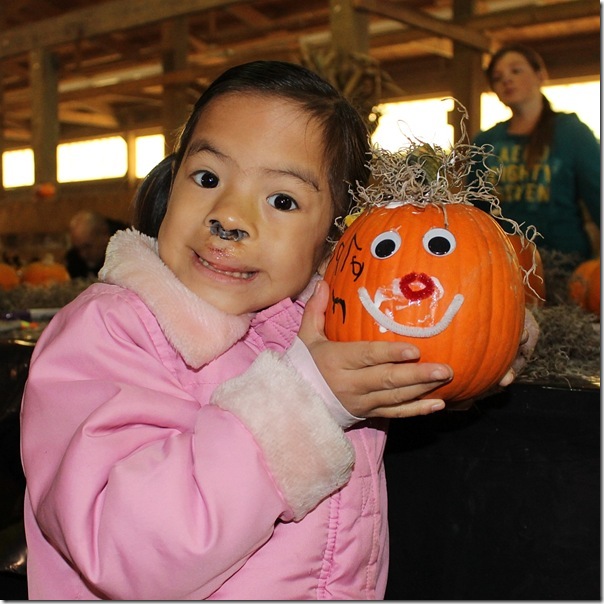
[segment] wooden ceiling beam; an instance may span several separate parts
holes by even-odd
[[[497,31],[534,25],[542,25],[553,22],[565,21],[569,28],[572,21],[582,21],[589,17],[594,18],[593,30],[600,31],[599,21],[600,17],[599,0],[572,0],[558,4],[543,6],[533,6],[529,9],[523,7],[490,13],[473,15],[473,17],[458,21],[460,26],[477,30],[488,30],[494,37],[498,39]],[[403,31],[372,34],[371,39],[372,51],[384,46],[401,45],[433,37],[428,31],[413,28],[409,28]]]
[[[544,5],[529,5],[518,8],[476,15],[462,22],[466,26],[481,30],[489,30],[513,27],[544,24],[550,22],[570,21],[588,17],[600,17],[600,0],[571,0],[566,2]]]
[[[168,2],[164,0],[111,0],[101,4],[72,11],[60,16],[38,21],[0,33],[0,59],[28,52],[35,48],[50,47],[96,36],[148,25],[176,17],[200,13],[214,9],[228,7],[245,1],[243,0],[180,0],[176,2]]]
[[[379,15],[408,25],[415,28],[453,40],[485,52],[491,52],[491,42],[490,38],[476,31],[449,21],[434,17],[425,12],[407,8],[399,4],[395,4],[387,0],[354,0],[353,4],[357,9]]]
[[[326,2],[325,8],[272,19],[269,23],[255,24],[253,31],[248,27],[240,27],[232,28],[227,31],[221,30],[205,35],[205,41],[214,45],[223,45],[232,42],[238,42],[244,40],[254,39],[258,44],[258,36],[270,33],[276,31],[287,31],[291,30],[293,34],[299,37],[315,29],[325,32],[328,28],[330,13]]]
[[[245,24],[249,29],[250,27],[254,32],[258,26],[271,27],[272,25],[272,21],[259,11],[248,5],[235,5],[228,8],[227,11]]]
[[[121,95],[130,93],[136,94],[138,98],[145,97],[143,91],[148,87],[181,84],[187,84],[200,76],[198,71],[191,69],[186,69],[138,79],[133,79],[103,86],[88,86],[75,90],[66,91],[59,94],[59,102],[90,100],[92,92],[97,96],[115,94]],[[15,110],[22,106],[31,104],[28,90],[5,94],[4,105],[5,110]]]
[[[119,129],[120,125],[117,119],[109,113],[94,113],[83,111],[78,111],[59,108],[59,121],[62,123],[66,123],[89,126],[111,130]]]

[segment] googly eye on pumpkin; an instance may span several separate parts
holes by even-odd
[[[375,237],[371,244],[371,252],[374,257],[378,259],[385,259],[390,257],[396,253],[400,249],[402,242],[400,235],[395,231],[386,231]]]
[[[422,240],[423,248],[430,254],[436,256],[445,256],[450,254],[456,249],[456,238],[449,230],[442,228],[432,228],[425,233]]]

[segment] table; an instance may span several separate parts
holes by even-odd
[[[469,411],[450,411],[391,422],[385,459],[389,496],[389,519],[391,535],[391,564],[386,599],[401,600],[600,600],[600,392],[598,387],[565,388],[515,383],[503,392],[479,402]]]

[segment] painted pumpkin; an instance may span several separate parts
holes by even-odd
[[[584,309],[599,316],[601,308],[601,297],[600,290],[601,276],[600,271],[601,269],[600,258],[586,260],[578,266],[570,277],[568,286],[570,299]]]
[[[537,247],[533,242],[527,239],[522,240],[520,236],[516,234],[510,234],[508,236],[518,256],[520,265],[524,270],[527,277],[525,284],[525,301],[528,306],[544,307],[546,298],[545,273],[541,256]]]
[[[405,340],[421,349],[421,361],[447,363],[454,369],[454,379],[428,394],[424,398],[440,397],[449,403],[467,400],[484,393],[499,383],[516,357],[523,328],[525,311],[523,279],[517,256],[507,236],[492,217],[472,205],[461,203],[419,206],[393,203],[368,209],[345,230],[337,245],[324,276],[329,285],[331,299],[326,312],[325,333],[329,339],[339,341],[376,340]]]
[[[20,284],[20,279],[17,270],[12,266],[6,263],[0,263],[0,287],[4,290],[10,290],[14,288]]]
[[[65,266],[56,262],[51,257],[38,261],[32,262],[23,268],[21,279],[23,283],[36,286],[43,285],[49,285],[55,283],[62,283],[70,280],[70,276]]]

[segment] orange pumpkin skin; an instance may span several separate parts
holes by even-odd
[[[601,269],[600,258],[586,260],[578,266],[570,277],[568,286],[570,298],[582,308],[597,315],[600,315],[601,307],[601,294],[600,290],[601,278]]]
[[[527,273],[533,266],[533,261],[535,264],[534,271],[529,273],[528,282],[525,286],[525,301],[528,306],[544,307],[546,298],[545,274],[542,259],[538,249],[532,241],[525,240],[525,246],[523,249],[521,237],[513,233],[508,236],[518,256],[520,265]]]
[[[0,263],[0,287],[4,290],[10,290],[19,285],[20,283],[20,279],[17,270],[12,266],[8,264],[4,263]]]
[[[372,208],[363,213],[343,234],[326,269],[325,279],[330,287],[330,300],[326,314],[325,333],[330,340],[341,341],[380,340],[410,342],[421,350],[421,361],[448,363],[455,373],[452,381],[427,394],[424,398],[442,398],[449,403],[467,400],[484,393],[499,383],[516,358],[524,323],[525,305],[522,275],[514,249],[503,231],[488,214],[468,204],[449,204],[444,211],[434,204],[421,208],[410,205]],[[448,237],[455,247],[447,253],[442,253],[448,245]],[[377,258],[395,249],[388,257]],[[431,249],[442,252],[435,255]]]
[[[23,268],[21,280],[24,283],[37,286],[42,285],[49,285],[55,283],[62,283],[70,280],[69,274],[66,268],[62,264],[46,261],[37,261],[29,264]]]

